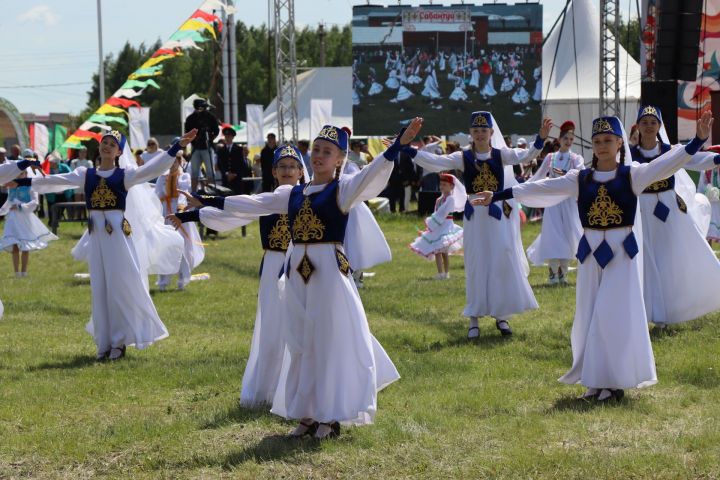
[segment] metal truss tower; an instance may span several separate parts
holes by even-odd
[[[296,78],[297,68],[295,42],[294,0],[273,0],[275,45],[276,69],[277,103],[278,142],[298,141],[297,96],[297,87]]]
[[[600,115],[612,115],[620,117],[620,103],[619,80],[620,76],[619,45],[619,23],[620,17],[619,0],[600,0],[600,77],[599,81]]]

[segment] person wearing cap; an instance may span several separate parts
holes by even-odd
[[[466,276],[466,302],[463,315],[469,318],[468,339],[479,338],[479,318],[485,316],[493,317],[497,328],[503,336],[513,335],[508,321],[512,316],[538,307],[528,280],[529,269],[520,238],[520,225],[519,207],[514,201],[501,203],[502,209],[496,205],[476,209],[468,200],[465,206],[464,239],[464,256]],[[473,196],[485,190],[499,191],[515,183],[512,165],[519,164],[536,155],[548,134],[552,122],[544,120],[534,144],[527,150],[506,148],[500,129],[491,113],[486,111],[478,111],[471,114],[469,128],[472,141],[470,148],[447,155],[437,155],[424,150],[405,149],[414,159],[415,163],[430,171],[458,170],[463,172],[463,179],[468,195]]]
[[[102,135],[99,147],[100,160],[96,168],[78,168],[70,173],[53,175],[42,178],[24,179],[37,193],[48,193],[62,191],[68,188],[80,188],[84,190],[88,212],[87,259],[89,264],[92,299],[92,309],[91,320],[87,328],[93,337],[97,348],[97,360],[117,360],[124,357],[127,345],[142,349],[168,336],[167,330],[158,315],[147,287],[147,273],[142,269],[132,236],[134,228],[125,217],[126,203],[129,188],[157,177],[169,168],[175,160],[175,154],[195,138],[197,131],[193,129],[187,133],[165,153],[156,157],[141,167],[134,169],[120,168],[120,160],[126,140],[120,132],[113,130]]]
[[[222,180],[224,185],[232,190],[234,195],[251,193],[252,184],[241,179],[251,176],[251,171],[243,152],[242,146],[236,145],[233,140],[237,133],[234,128],[228,124],[224,124],[222,128],[222,133],[224,137],[224,145],[218,146],[216,151],[218,168],[222,176]]]
[[[714,286],[720,283],[720,266],[713,251],[701,232],[696,226],[701,223],[693,218],[699,210],[695,200],[695,183],[683,169],[674,174],[649,185],[639,197],[643,234],[643,267],[644,299],[648,320],[661,329],[669,325],[689,321],[720,309],[720,298]],[[660,109],[652,105],[645,105],[638,110],[637,121],[640,142],[630,150],[634,163],[647,163],[674,148],[661,138],[665,135],[664,129],[661,136],[662,118]],[[720,162],[720,157],[714,152],[698,152],[684,165],[684,169],[702,171],[715,168]]]
[[[51,233],[43,223],[34,213],[39,204],[39,197],[37,193],[32,191],[29,186],[18,186],[8,190],[8,197],[0,209],[0,216],[5,216],[5,222],[3,234],[0,238],[0,250],[4,250],[12,254],[12,261],[16,277],[26,277],[27,273],[30,251],[37,251],[47,248],[49,242],[59,238]],[[18,179],[26,178],[28,170],[20,172]]]
[[[431,216],[425,219],[426,231],[420,232],[418,236],[409,246],[412,251],[425,258],[435,260],[438,272],[434,279],[439,280],[449,279],[449,255],[462,249],[463,229],[455,224],[453,220],[453,213],[463,211],[467,196],[464,185],[451,174],[443,173],[439,175],[439,187],[442,195],[436,200],[434,212]]]
[[[203,204],[223,209],[237,215],[287,214],[291,243],[287,253],[280,283],[286,350],[271,412],[288,419],[300,420],[291,436],[314,435],[318,440],[338,436],[341,425],[371,424],[377,411],[377,392],[399,378],[396,368],[382,347],[370,332],[365,312],[351,275],[351,265],[344,246],[351,240],[346,235],[351,209],[376,196],[387,182],[399,150],[413,139],[422,126],[422,118],[415,118],[388,149],[365,168],[353,174],[341,175],[347,154],[349,129],[325,125],[313,141],[311,157],[314,175],[310,183],[251,196],[217,197],[200,197]]]
[[[209,228],[219,231],[228,231],[246,224],[255,219],[259,219],[260,239],[264,252],[260,267],[260,281],[255,322],[249,357],[243,374],[240,402],[242,406],[250,408],[271,405],[280,376],[285,346],[283,333],[285,328],[282,321],[284,313],[281,307],[278,286],[278,272],[282,270],[285,262],[285,255],[291,239],[287,214],[253,215],[235,215],[228,211],[204,206],[192,197],[188,197],[190,204],[201,209],[179,213],[168,218],[180,229],[185,222],[200,221]],[[305,166],[299,150],[292,145],[281,145],[274,151],[273,174],[276,181],[276,192],[290,189],[306,178]]]
[[[685,146],[669,150],[651,162],[641,163],[633,162],[624,128],[618,117],[601,117],[594,120],[592,126],[593,159],[591,168],[571,171],[561,177],[523,183],[499,192],[484,191],[473,203],[488,205],[492,202],[516,198],[521,202],[536,207],[550,207],[570,198],[577,198],[579,215],[584,231],[577,250],[578,267],[575,316],[571,334],[573,366],[559,381],[569,384],[582,384],[587,389],[582,398],[606,401],[622,399],[625,389],[646,387],[658,383],[643,298],[642,262],[643,230],[640,226],[638,200],[644,190],[654,182],[667,178],[689,161],[709,137],[713,120],[710,112],[705,112],[698,121],[695,138]],[[668,253],[668,259],[681,253],[675,250]]]
[[[577,211],[577,203],[572,199],[568,199],[558,205],[544,209],[541,232],[535,240],[527,250],[528,259],[535,265],[541,266],[547,262],[548,266],[548,284],[567,284],[567,276],[570,260],[574,257],[582,232],[582,228]],[[547,177],[556,178],[565,175],[571,170],[582,170],[584,166],[584,159],[570,150],[574,141],[575,124],[571,121],[566,121],[560,127],[560,133],[558,137],[560,148],[557,152],[549,153],[543,160],[539,169],[528,181],[537,181]]]
[[[215,182],[215,177],[212,153],[212,143],[220,132],[219,123],[216,117],[207,110],[210,106],[205,99],[199,98],[193,101],[194,112],[187,117],[184,128],[186,132],[196,129],[198,132],[192,143],[192,153],[190,158],[192,190],[196,191],[201,168],[201,163],[205,168],[205,176],[208,181]]]
[[[183,171],[184,161],[182,150],[175,153],[175,161],[167,172],[159,176],[155,184],[155,193],[160,200],[162,207],[162,213],[164,217],[183,211],[187,208],[186,196],[180,194],[181,191],[188,191],[191,186],[190,174]],[[177,229],[183,238],[184,244],[183,254],[177,275],[177,291],[183,291],[190,282],[192,271],[204,260],[204,249],[201,238],[195,223],[190,223]],[[156,284],[161,291],[165,291],[169,285],[173,275],[159,274]]]
[[[358,167],[358,169],[362,169],[363,167],[367,166],[367,162],[361,152],[362,148],[362,142],[358,140],[350,140],[350,150],[347,159]]]
[[[145,150],[140,154],[143,164],[147,162],[160,153],[159,144],[158,140],[154,137],[150,137],[147,141]],[[137,164],[140,165],[140,163]]]

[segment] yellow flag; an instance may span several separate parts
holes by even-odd
[[[95,112],[101,114],[119,113],[123,114],[127,114],[127,112],[126,111],[122,109],[108,104],[104,104]]]
[[[189,19],[178,29],[181,31],[189,30],[192,31],[197,31],[201,29],[207,30],[216,40],[216,35],[213,27],[208,24],[203,22],[196,19]]]
[[[164,61],[171,58],[173,58],[177,55],[159,55],[159,56],[148,59],[145,63],[141,65],[140,69],[147,68],[151,67]]]

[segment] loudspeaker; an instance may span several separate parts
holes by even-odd
[[[697,79],[697,70],[703,0],[691,0],[687,1],[675,0],[663,0],[660,4],[656,41],[655,60],[655,79],[660,80],[680,80],[693,81]]]
[[[677,102],[678,88],[676,80],[667,80],[665,81],[647,81],[641,83],[641,98],[643,106],[649,104],[658,107],[662,113],[663,122],[669,138],[672,144],[677,143],[677,130],[678,106]]]

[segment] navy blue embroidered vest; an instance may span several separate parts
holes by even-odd
[[[86,200],[86,207],[90,210],[125,210],[127,191],[124,184],[124,169],[116,168],[112,174],[107,178],[100,177],[97,173],[95,168],[87,169],[84,189]]]
[[[288,215],[284,214],[273,214],[271,215],[261,216],[259,220],[261,241],[263,249],[267,250],[285,252],[289,245],[291,239],[289,226]]]
[[[342,212],[338,204],[339,185],[337,180],[332,180],[323,190],[306,196],[303,192],[303,185],[297,185],[291,191],[288,208],[289,223],[292,240],[294,244],[328,243],[343,243],[348,220],[348,215]]]
[[[582,226],[587,229],[604,230],[621,227],[633,226],[637,207],[637,198],[632,189],[630,174],[630,167],[625,165],[619,165],[614,179],[604,182],[596,182],[593,178],[593,169],[582,170],[579,175],[579,183],[578,208]]]
[[[464,166],[463,179],[468,194],[478,193],[484,191],[489,191],[496,192],[504,189],[504,169],[500,150],[493,148],[491,151],[491,156],[486,160],[477,160],[472,149],[463,150],[463,160]]]
[[[662,143],[660,145],[660,154],[650,158],[644,156],[640,151],[639,145],[630,149],[633,161],[640,163],[648,163],[671,150],[673,146]],[[666,179],[660,180],[653,183],[646,188],[642,193],[658,193],[674,189],[675,183],[675,177],[672,175]]]

